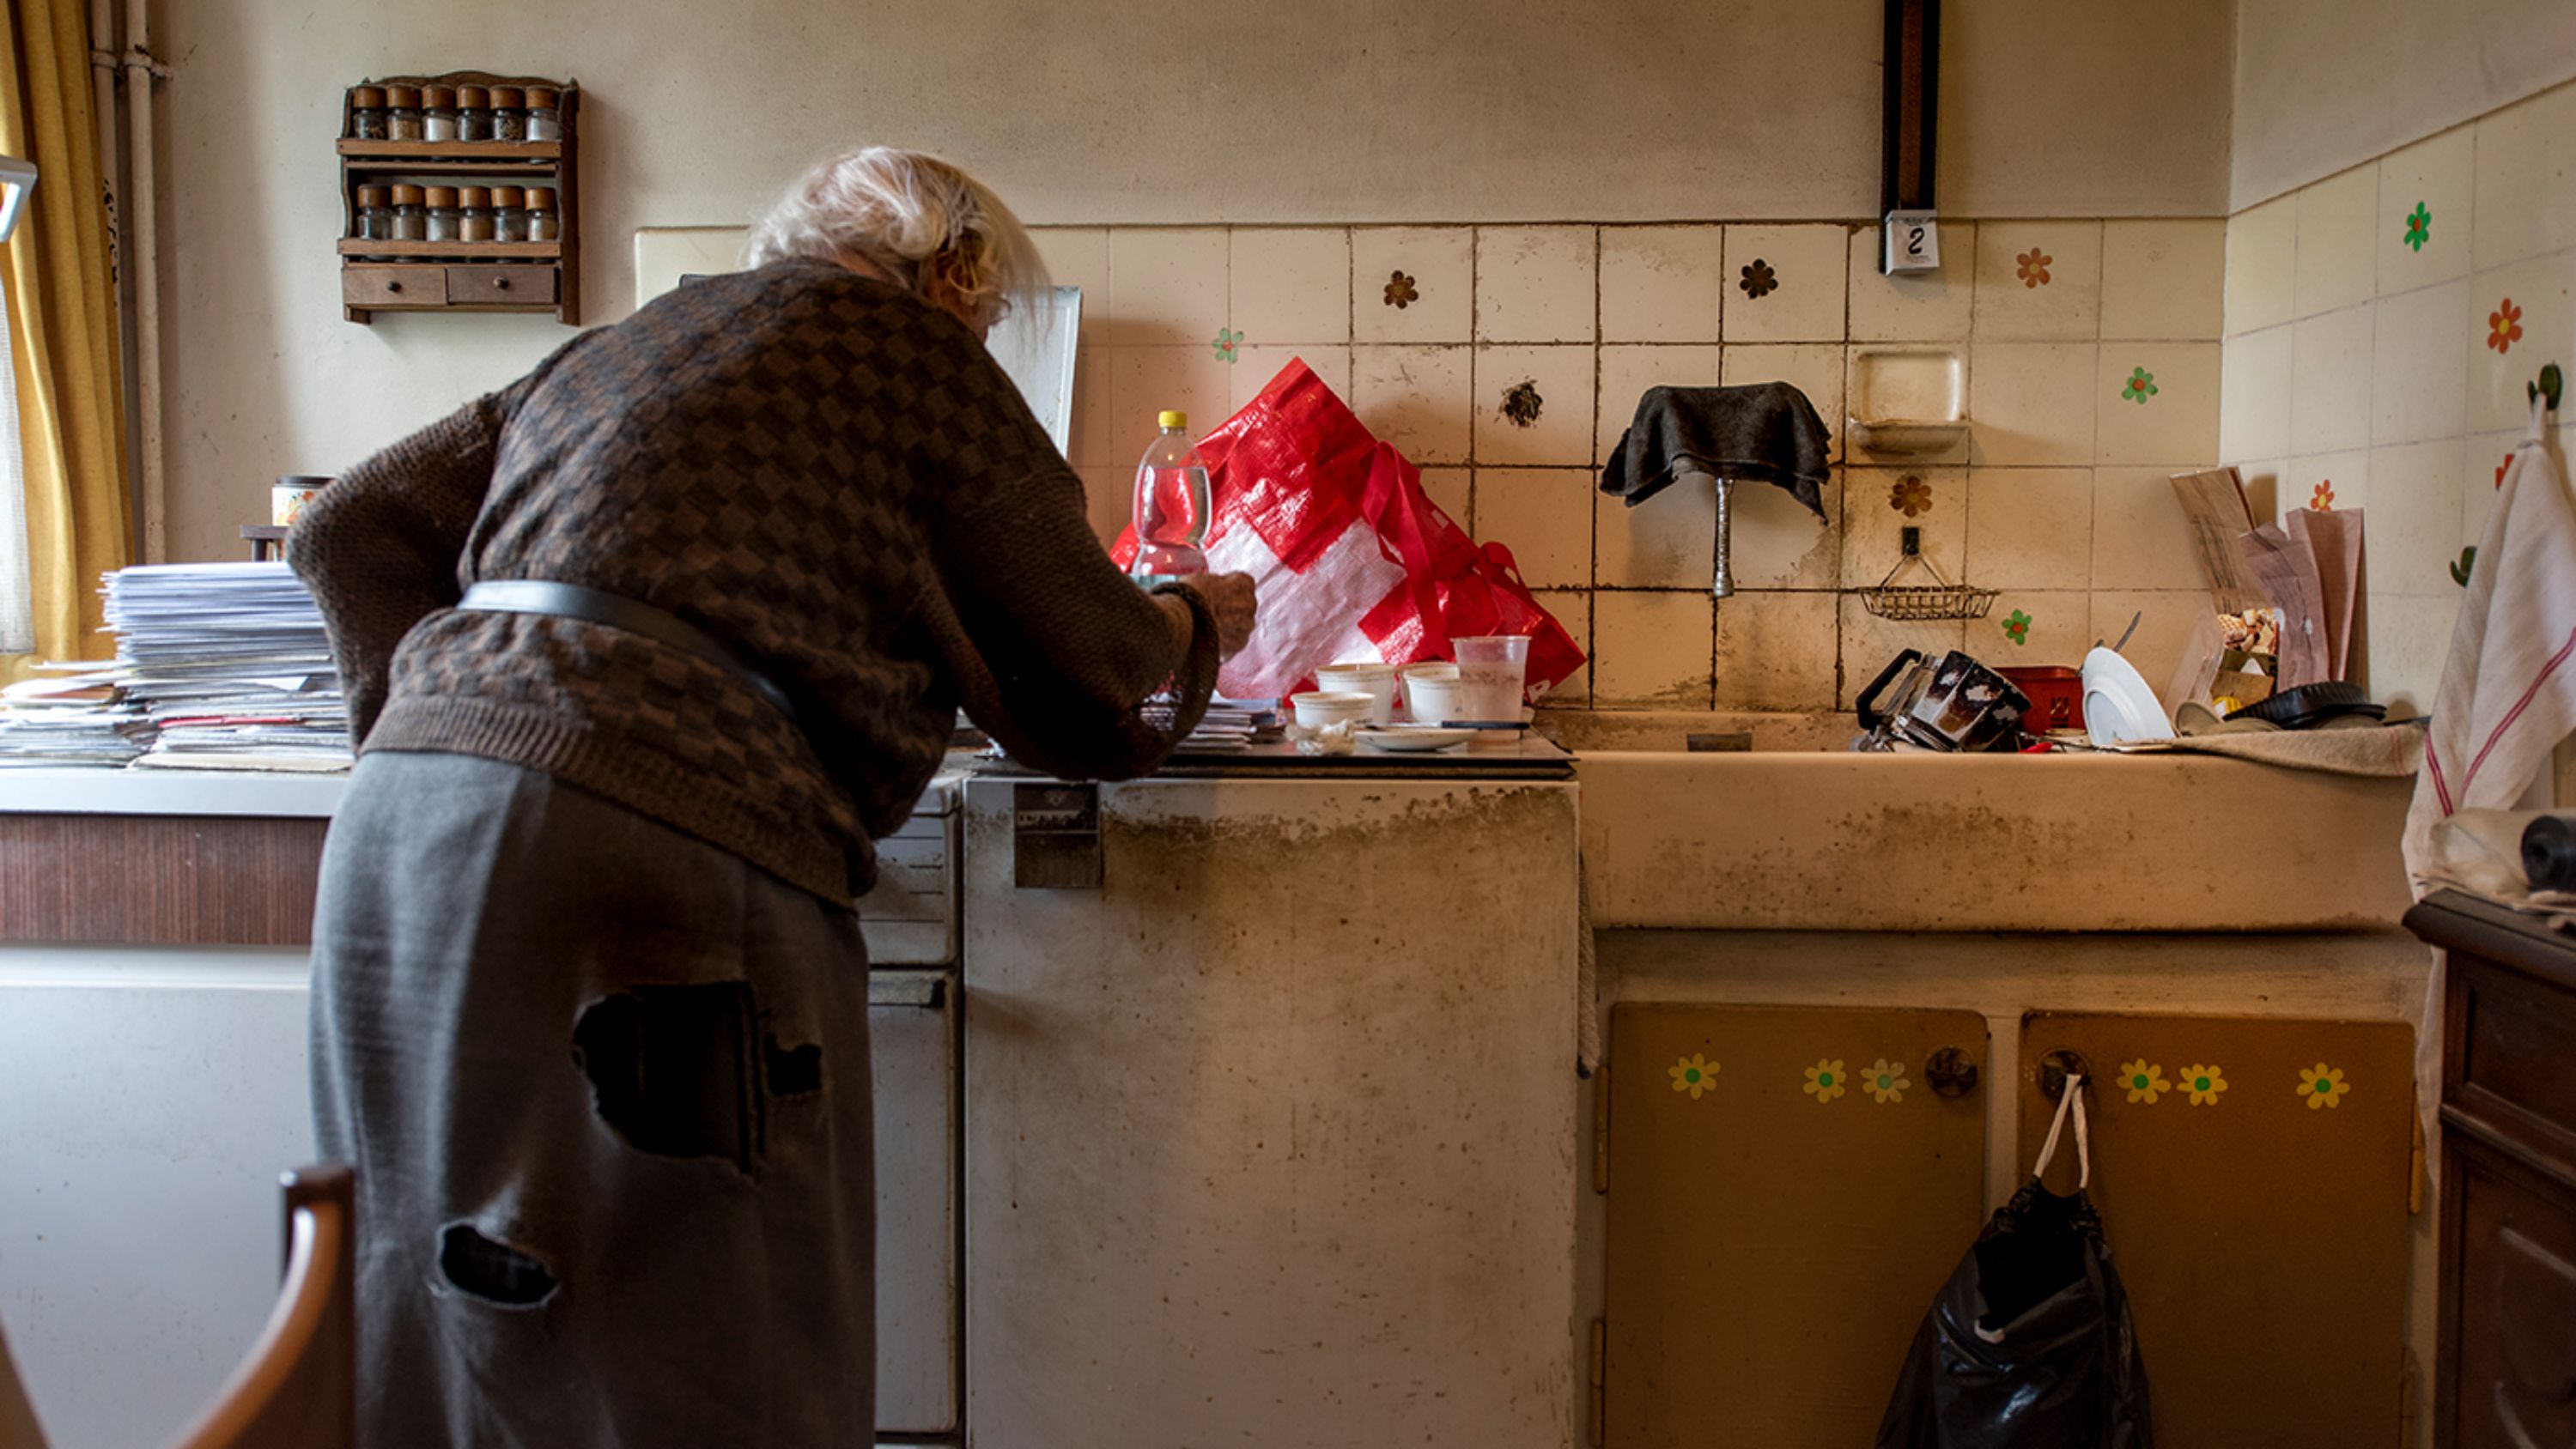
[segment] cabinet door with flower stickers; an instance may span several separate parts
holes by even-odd
[[[1613,1011],[1610,1060],[1604,1418],[1609,1446],[1823,1446],[1870,1444],[1917,1320],[1980,1225],[1983,1207],[1987,1032],[1976,1012],[1627,1003]]]
[[[2397,1445],[2401,1413],[2414,1138],[2413,1033],[2405,1023],[2033,1012],[2023,1022],[2017,1114],[2024,1159],[2033,1156],[2055,1109],[2038,1064],[2078,1060],[2090,1073],[2091,1195],[2129,1295],[2153,1403],[2157,1449],[2232,1449],[2246,1445]],[[2073,1154],[2061,1152],[2046,1181],[2057,1192],[2074,1190]]]

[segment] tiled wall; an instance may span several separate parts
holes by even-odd
[[[2213,462],[2218,447],[2223,222],[2194,220],[1947,222],[1941,274],[1890,280],[1875,270],[1875,230],[1838,224],[1625,226],[1041,229],[1040,241],[1058,281],[1086,288],[1073,452],[1104,535],[1122,523],[1134,464],[1160,408],[1185,407],[1201,432],[1256,394],[1291,357],[1302,357],[1378,433],[1423,467],[1429,493],[1480,538],[1506,543],[1544,600],[1589,647],[1593,662],[1558,698],[1603,706],[1810,712],[1842,709],[1899,647],[1966,648],[1997,662],[2076,664],[2089,642],[2145,617],[2136,648],[2176,651],[2201,586],[2166,475]],[[1822,523],[1776,489],[1750,483],[1736,489],[1733,598],[1713,600],[1714,505],[1706,490],[1672,489],[1634,510],[1596,495],[1596,473],[1647,386],[1775,380],[1800,385],[1835,430],[1836,475]],[[1844,390],[1855,353],[1879,344],[1949,345],[1967,360],[1972,439],[1958,454],[1925,462],[1843,455]],[[1970,623],[1896,625],[1870,616],[1854,591],[1878,585],[1899,561],[1899,528],[1921,526],[1925,553],[1950,579],[2003,590],[1986,619]],[[1535,417],[1506,414],[1513,390],[1536,393]]]
[[[2228,222],[2221,451],[2272,506],[2365,510],[2368,678],[2374,694],[2430,708],[2461,592],[2450,571],[2483,531],[2504,461],[2527,426],[2526,385],[2547,363],[2576,364],[2576,161],[2576,84],[2552,90],[2239,213]],[[2563,424],[2555,430],[2562,462],[2571,436]]]

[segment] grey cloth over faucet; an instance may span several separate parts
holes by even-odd
[[[1830,474],[1831,433],[1802,391],[1788,383],[1773,382],[1731,387],[1653,387],[1642,396],[1633,419],[1603,467],[1600,490],[1624,498],[1632,507],[1671,484],[1683,472],[1701,472],[1723,479],[1767,481],[1788,491],[1821,519],[1826,517],[1821,491]]]
[[[362,756],[327,838],[315,933],[312,1081],[319,1147],[327,1158],[363,1164],[358,1174],[359,1440],[365,1449],[871,1445],[874,1437],[873,1157],[865,950],[855,914],[643,815],[524,767],[474,756],[380,750]]]

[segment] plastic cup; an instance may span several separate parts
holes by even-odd
[[[1371,723],[1381,726],[1393,724],[1396,699],[1396,672],[1393,666],[1381,663],[1330,664],[1318,670],[1319,692],[1358,693],[1369,695],[1373,702],[1369,717]]]
[[[1461,682],[1456,677],[1416,676],[1408,674],[1405,684],[1409,716],[1414,723],[1430,725],[1442,724],[1454,719],[1469,719],[1463,707]]]
[[[1297,724],[1307,728],[1320,728],[1334,724],[1362,722],[1369,717],[1375,701],[1371,695],[1358,692],[1312,691],[1290,696]]]
[[[1459,672],[1461,718],[1476,723],[1521,723],[1529,640],[1527,636],[1468,636],[1452,639]]]

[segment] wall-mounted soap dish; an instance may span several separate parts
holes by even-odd
[[[1958,352],[1940,348],[1885,348],[1861,350],[1854,355],[1847,434],[1854,447],[1878,455],[1914,457],[1948,453],[1963,444],[1967,435],[1965,365]]]

